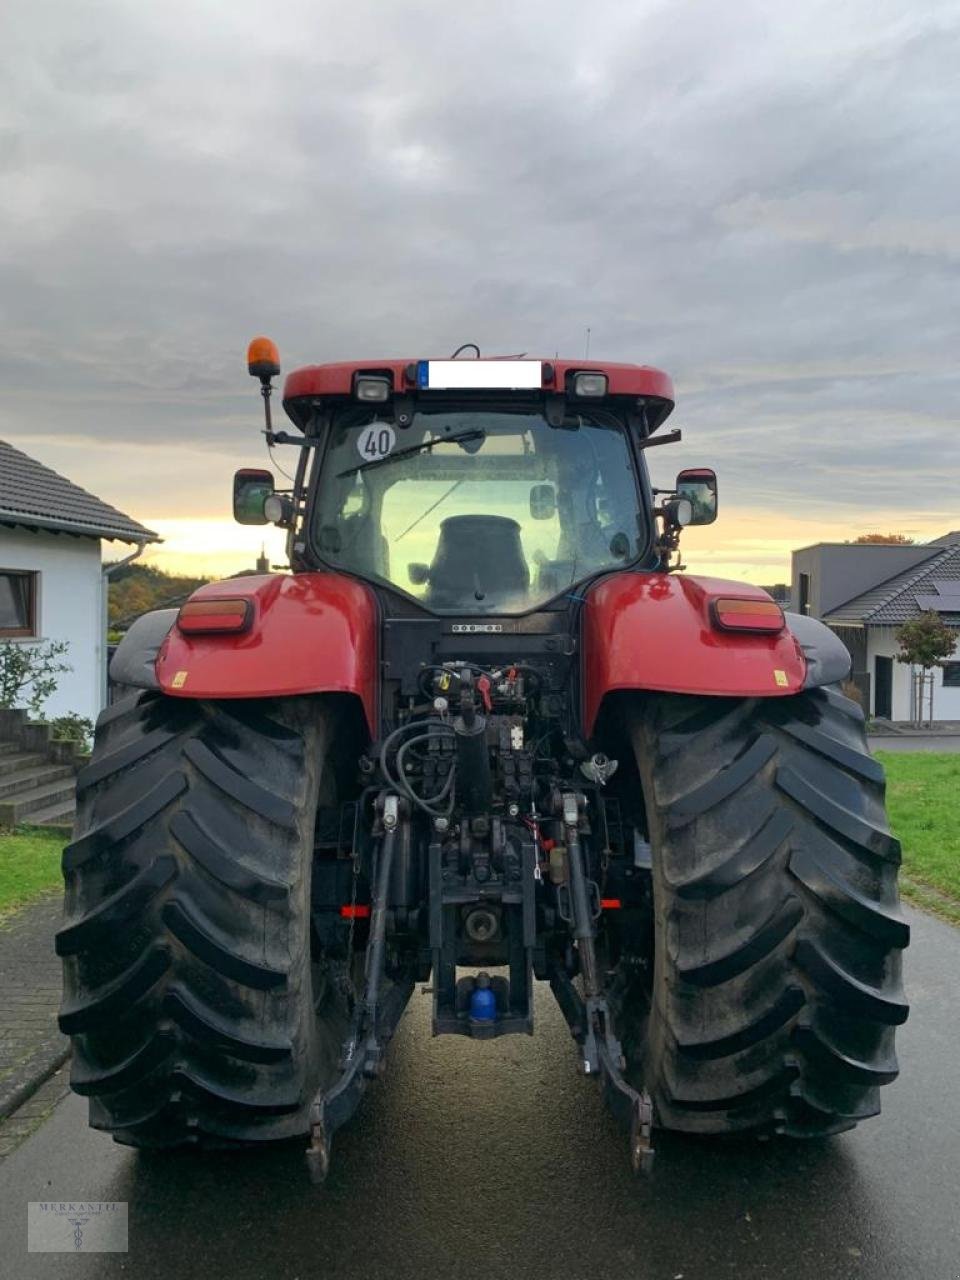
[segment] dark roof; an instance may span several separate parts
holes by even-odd
[[[960,543],[960,530],[954,530],[930,541],[929,545],[951,545]]]
[[[826,615],[824,620],[832,624],[857,623],[876,625],[897,625],[915,618],[926,609],[934,606],[945,622],[960,626],[960,598],[954,585],[960,582],[960,541],[950,544],[941,539],[937,543],[938,551],[920,566],[911,567],[843,604]]]
[[[4,441],[0,441],[0,524],[25,526],[128,542],[158,541],[160,536]]]

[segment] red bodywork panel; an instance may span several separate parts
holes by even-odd
[[[313,572],[294,575],[249,576],[205,585],[191,595],[191,600],[249,598],[254,610],[250,629],[242,634],[182,634],[175,624],[160,648],[155,668],[161,690],[170,696],[196,698],[275,697],[318,692],[346,692],[359,696],[371,734],[377,736],[378,684],[378,611],[372,591],[356,580],[337,574]]]
[[[612,691],[633,689],[720,696],[787,696],[801,691],[807,666],[797,641],[787,629],[775,635],[725,632],[711,626],[710,603],[716,597],[771,600],[761,588],[724,580],[665,573],[624,573],[603,579],[589,592],[582,616],[583,690],[583,733],[591,734],[604,696]]]
[[[182,634],[175,624],[161,646],[155,665],[159,688],[169,696],[210,699],[272,697],[325,692],[347,692],[360,698],[372,737],[378,734],[378,611],[372,590],[356,580],[340,574],[313,572],[303,574],[252,576],[205,585],[190,600],[248,599],[254,608],[250,629],[241,634]],[[724,632],[711,625],[710,604],[716,597],[770,600],[760,588],[724,580],[659,573],[622,573],[602,579],[588,594],[582,617],[584,733],[590,734],[605,694],[630,689],[721,696],[786,696],[802,690],[807,668],[799,646],[788,629],[776,635]]]

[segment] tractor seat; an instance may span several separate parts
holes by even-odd
[[[450,516],[441,523],[437,549],[429,571],[429,588],[424,601],[432,607],[469,610],[481,604],[486,610],[495,605],[508,603],[518,596],[524,597],[528,593],[530,577],[520,538],[520,525],[511,518],[483,515]]]

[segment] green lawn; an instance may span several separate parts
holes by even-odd
[[[0,921],[20,907],[53,890],[59,890],[62,885],[60,861],[64,841],[63,837],[34,830],[21,834],[8,833],[0,834]]]
[[[901,880],[902,895],[960,924],[960,762],[960,754],[881,752],[875,753],[886,769],[888,784],[887,796],[890,824],[903,845],[903,865]]]

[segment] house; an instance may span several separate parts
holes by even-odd
[[[101,543],[107,541],[141,546],[159,540],[157,534],[7,443],[0,441],[0,639],[26,644],[55,640],[66,641],[70,648],[63,658],[72,669],[59,677],[58,688],[42,708],[46,719],[73,712],[93,720],[104,702],[107,580],[101,563]]]
[[[853,658],[852,679],[859,685],[865,706],[873,716],[904,721],[916,718],[916,692],[912,668],[895,660],[900,648],[895,633],[899,626],[926,611],[935,611],[960,636],[960,529],[921,545],[822,543],[792,552],[791,609],[822,619],[845,642]],[[960,648],[934,676],[934,715],[937,720],[960,720]]]
[[[761,589],[767,592],[773,600],[780,604],[784,608],[789,608],[791,596],[791,589],[789,584],[783,583],[770,584],[762,585]]]

